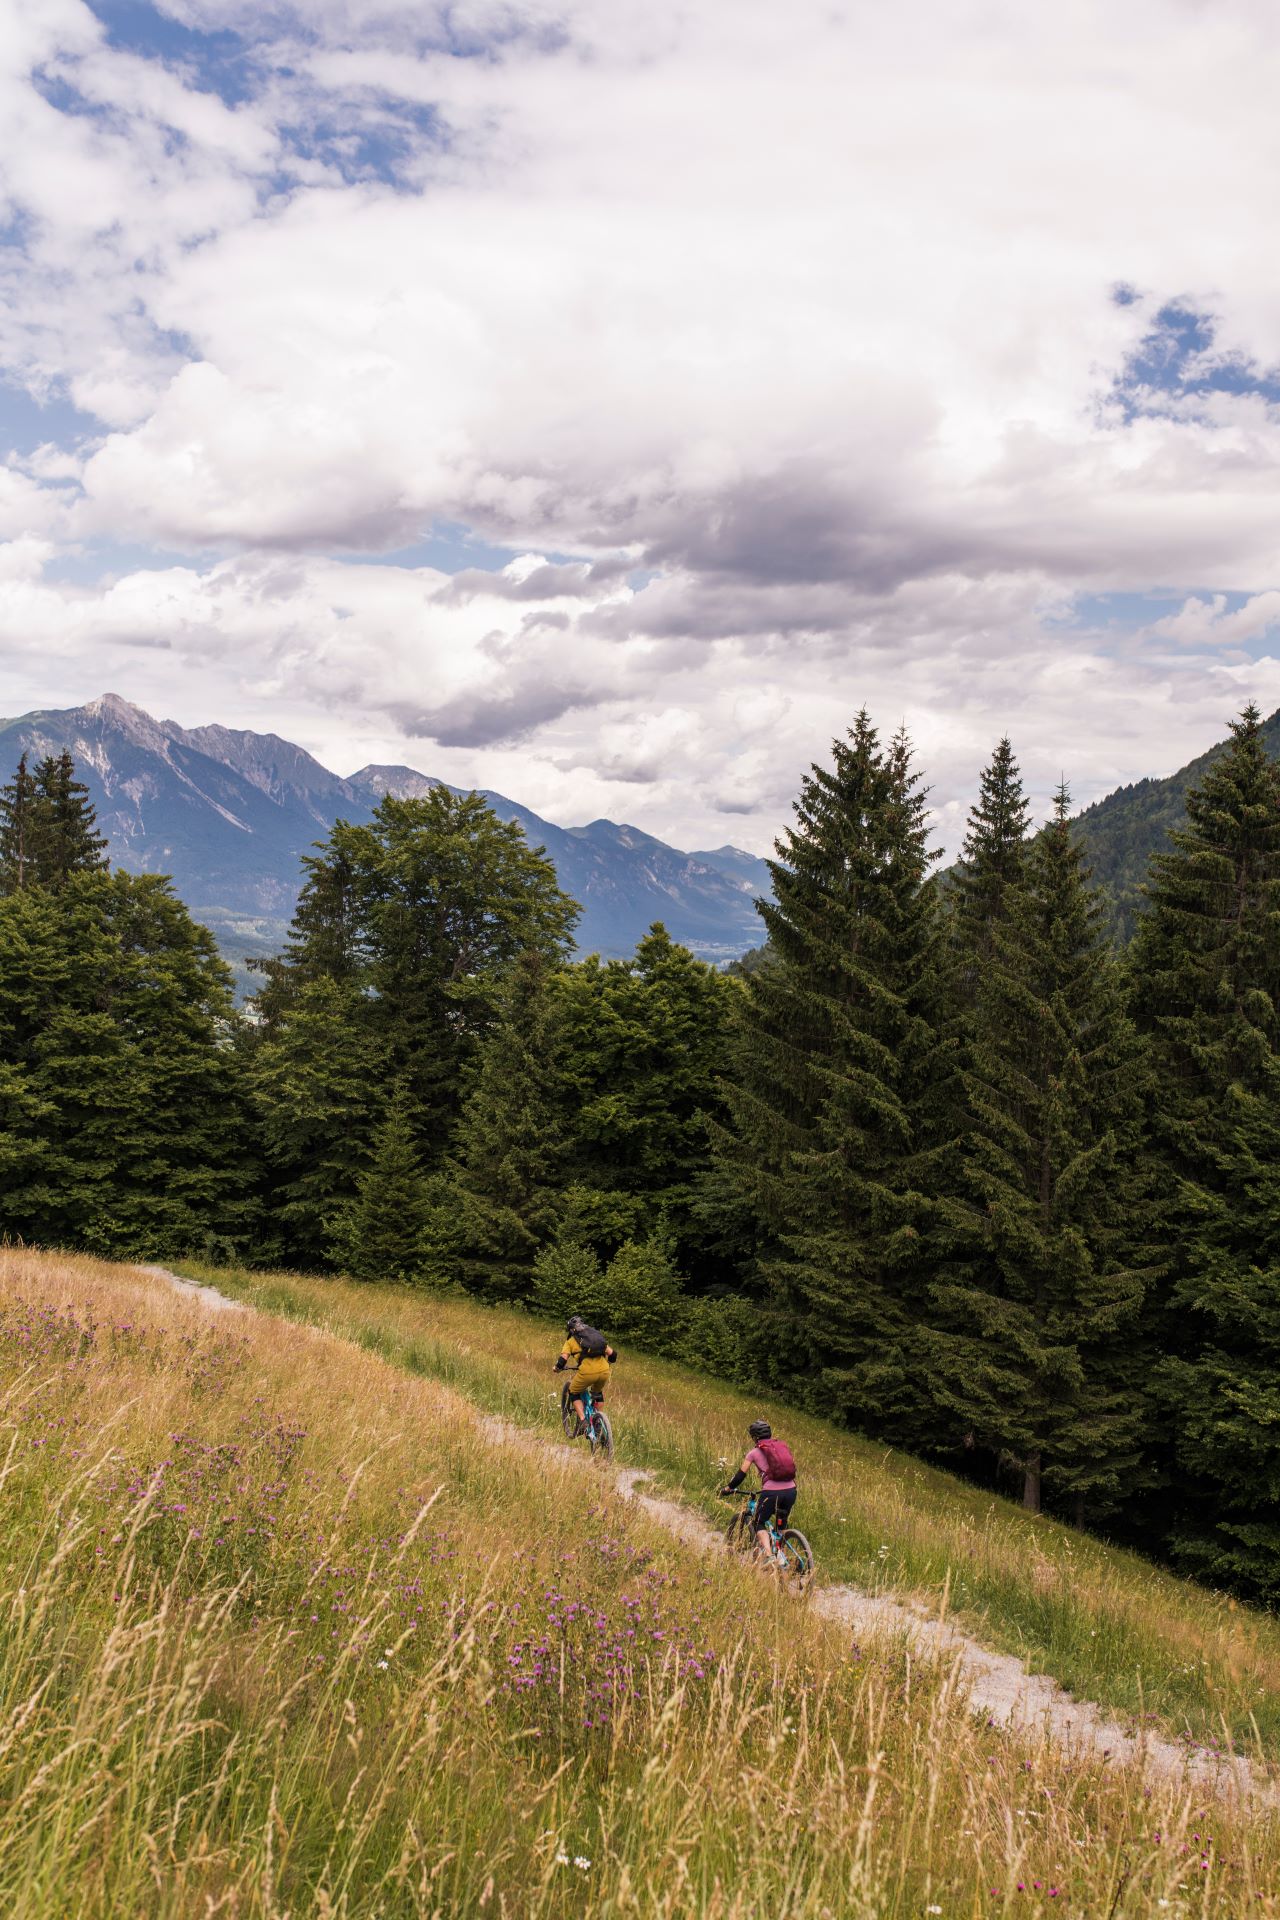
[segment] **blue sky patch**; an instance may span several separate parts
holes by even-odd
[[[1126,420],[1171,409],[1161,406],[1161,395],[1184,402],[1189,397],[1217,394],[1255,395],[1273,404],[1280,403],[1280,366],[1265,368],[1239,354],[1216,350],[1217,325],[1214,315],[1173,301],[1158,309],[1151,327],[1130,355],[1115,383],[1115,394],[1121,403]],[[1119,304],[1132,304],[1117,289],[1112,296]]]
[[[53,443],[65,450],[85,438],[102,432],[100,423],[63,396],[53,395],[41,402],[23,387],[0,381],[0,460],[10,456],[30,454],[42,445]]]
[[[253,49],[241,35],[225,29],[206,32],[190,28],[143,0],[88,0],[91,10],[106,29],[109,44],[116,49],[181,67],[189,82],[199,90],[216,94],[229,106],[235,107],[252,98],[258,90]]]

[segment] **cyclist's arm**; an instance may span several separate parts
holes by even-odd
[[[747,1476],[751,1464],[748,1457],[744,1459],[740,1467],[726,1484],[726,1490],[731,1492],[735,1491],[740,1487]]]

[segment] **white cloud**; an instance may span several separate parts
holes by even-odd
[[[367,761],[404,761],[459,783],[494,787],[567,824],[602,815],[625,818],[680,845],[739,843],[766,850],[807,766],[864,701],[887,731],[904,720],[917,738],[944,838],[954,848],[978,771],[1000,730],[1010,730],[1042,803],[1064,771],[1082,804],[1137,771],[1169,771],[1217,736],[1249,693],[1280,705],[1280,661],[1255,661],[1174,635],[1148,635],[1118,649],[1101,633],[1064,632],[1053,620],[1055,603],[1033,582],[948,579],[910,585],[865,603],[843,632],[823,634],[798,672],[796,646],[770,633],[653,636],[645,604],[651,594],[670,604],[679,584],[662,579],[637,594],[619,580],[585,605],[562,597],[557,571],[524,559],[465,596],[447,574],[278,553],[125,574],[101,589],[41,577],[49,543],[0,545],[0,664],[12,708],[121,689],[163,715],[198,725],[212,714],[287,733],[343,772]],[[511,598],[514,582],[547,578],[547,598]]]
[[[231,108],[176,65],[121,52],[75,0],[22,0],[0,52],[1,191],[23,234],[0,351],[37,394],[62,387],[104,427],[96,442],[0,472],[0,537],[135,542],[224,559],[73,588],[40,576],[45,547],[15,546],[0,597],[0,646],[47,653],[77,697],[100,690],[112,663],[135,698],[188,703],[178,717],[292,727],[333,759],[407,757],[506,789],[562,819],[618,809],[675,838],[768,840],[802,769],[860,701],[918,731],[948,829],[993,736],[1008,727],[1045,791],[1064,767],[1082,797],[1204,746],[1247,692],[1280,698],[1274,666],[1250,664],[1275,619],[1280,411],[1257,394],[1216,394],[1130,416],[1111,383],[1163,304],[1179,297],[1216,315],[1215,353],[1280,362],[1280,297],[1271,263],[1280,28],[1261,3],[1140,0],[1119,13],[1088,0],[1039,9],[990,0],[921,0],[906,8],[796,0],[788,12],[719,0],[479,0],[463,7],[320,0],[304,9],[168,0],[175,19],[245,32],[258,90]],[[488,582],[333,557],[410,546],[443,519],[538,558]],[[1188,604],[1125,638],[1073,627],[1063,618],[1077,595],[1174,588]]]

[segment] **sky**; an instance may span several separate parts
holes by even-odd
[[[1056,0],[866,0],[252,0],[8,0],[0,17],[0,709],[9,715],[116,691],[161,717],[283,732],[339,771],[387,761],[507,793],[564,825],[607,815],[685,846],[770,848],[806,770],[864,704],[887,733],[906,724],[929,782],[941,844],[955,850],[983,761],[1007,732],[1040,806],[1063,776],[1080,803],[1202,751],[1248,699],[1280,707],[1280,281],[1273,266],[1280,187],[1280,12],[1259,0]]]

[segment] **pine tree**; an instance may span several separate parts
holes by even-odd
[[[0,894],[10,894],[31,883],[37,830],[38,790],[23,753],[12,780],[0,791]]]
[[[1145,1406],[1143,1361],[1135,1340],[1147,1274],[1141,1170],[1142,1076],[1138,1042],[1124,1007],[1122,982],[1070,827],[1065,787],[1049,823],[1005,880],[998,913],[985,916],[987,951],[975,985],[964,1076],[967,1130],[958,1156],[958,1191],[943,1207],[939,1238],[950,1254],[933,1281],[931,1321],[921,1344],[933,1396],[957,1435],[1019,1465],[1025,1505],[1038,1510],[1044,1484],[1080,1516],[1085,1499],[1113,1505],[1140,1463]]]
[[[357,1174],[355,1199],[336,1217],[331,1228],[333,1257],[354,1279],[414,1281],[421,1277],[428,1258],[427,1245],[432,1213],[430,1190],[423,1172],[416,1139],[414,1099],[407,1083],[399,1081],[373,1140],[369,1164]]]
[[[274,1033],[295,1007],[301,995],[313,984],[324,980],[339,990],[356,992],[363,983],[368,957],[363,938],[362,900],[368,849],[362,830],[338,820],[319,854],[302,856],[303,883],[282,956],[249,961],[251,971],[262,976],[262,983],[254,997],[254,1010],[268,1033]]]
[[[463,1285],[491,1297],[516,1298],[527,1290],[534,1258],[553,1233],[557,1217],[565,1156],[563,1064],[557,1008],[548,990],[548,968],[543,956],[533,951],[520,957],[505,990],[498,1022],[484,1042],[474,1086],[465,1104],[456,1139],[449,1252]]]
[[[328,1258],[327,1221],[354,1201],[357,1177],[368,1159],[378,1091],[383,1077],[377,1051],[362,1028],[360,1000],[352,988],[322,976],[300,987],[288,1014],[247,1050],[247,1072],[270,1182],[271,1219],[280,1232],[279,1253],[291,1264],[311,1271],[324,1267]]]
[[[36,817],[36,883],[51,887],[62,886],[72,875],[105,867],[106,838],[96,831],[96,811],[89,799],[87,786],[75,778],[74,760],[65,748],[60,755],[46,757],[36,770],[35,781],[37,792]]]
[[[949,901],[960,972],[960,989],[964,1003],[971,1006],[983,969],[991,956],[997,928],[1006,920],[1010,896],[1021,884],[1031,814],[1009,738],[1002,737],[980,778],[980,796],[970,812],[961,857],[953,873]]]
[[[0,902],[0,1061],[5,1086],[0,1116],[0,1221],[5,1231],[47,1244],[75,1245],[108,1255],[167,1258],[216,1246],[243,1252],[255,1228],[238,1057],[228,1040],[236,1025],[229,976],[206,930],[196,925],[161,876],[73,872],[57,890],[29,885]]]
[[[76,779],[73,757],[65,749],[59,756],[47,755],[31,773],[24,753],[12,779],[0,792],[0,896],[28,886],[58,889],[74,875],[104,869],[106,840],[96,829],[96,814],[84,784]]]
[[[1136,1019],[1150,1039],[1155,1071],[1151,1118],[1173,1263],[1161,1331],[1168,1355],[1162,1370],[1163,1397],[1174,1440],[1174,1502],[1168,1542],[1185,1568],[1273,1602],[1280,1595],[1280,1310],[1279,1183],[1280,1149],[1280,770],[1267,756],[1259,712],[1251,704],[1233,726],[1231,744],[1188,795],[1186,825],[1152,864],[1147,903],[1131,951]]]
[[[945,1120],[944,1086],[950,1064],[938,1028],[939,966],[936,900],[929,886],[924,801],[905,736],[884,752],[864,711],[846,739],[834,742],[832,767],[813,767],[796,804],[796,823],[778,844],[773,901],[762,908],[774,961],[747,981],[729,1098],[734,1124],[717,1135],[722,1178],[733,1175],[760,1225],[759,1262],[774,1304],[780,1360],[803,1375],[823,1406],[899,1437],[917,1434],[926,1415],[917,1385],[922,1237],[931,1215],[929,1189]]]

